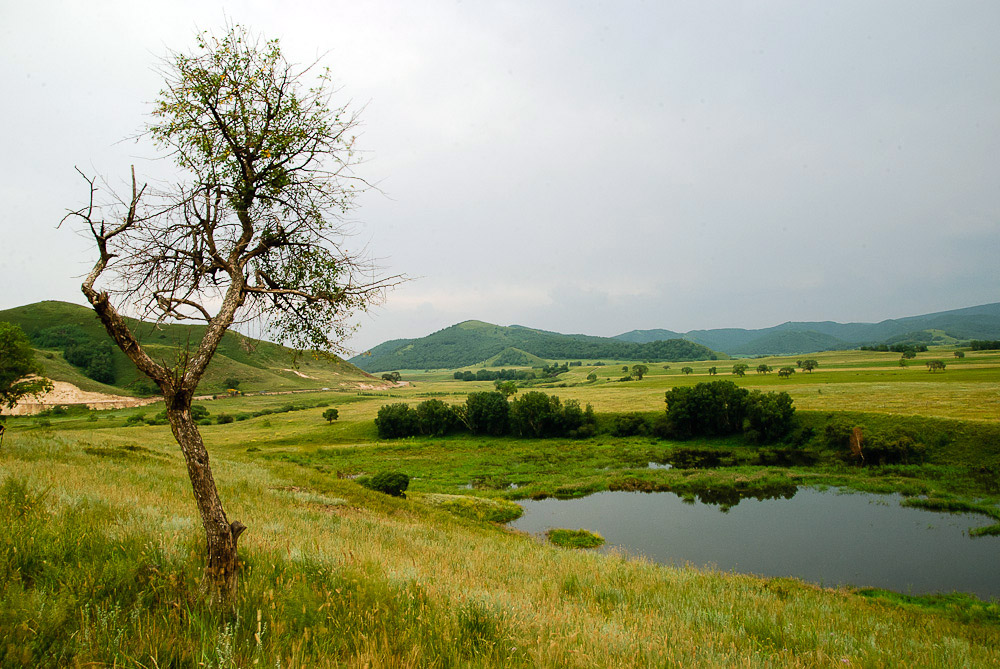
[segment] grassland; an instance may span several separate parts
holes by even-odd
[[[821,368],[785,380],[751,371],[762,361],[776,369],[788,360],[761,359],[742,380],[728,374],[732,362],[655,366],[643,381],[620,383],[621,365],[573,367],[546,392],[592,404],[599,412],[662,411],[665,388],[707,380],[709,366],[744,386],[787,390],[815,424],[837,417],[874,428],[891,426],[936,436],[926,463],[867,471],[831,462],[821,467],[762,467],[743,464],[689,475],[646,467],[682,445],[647,438],[567,440],[475,439],[459,436],[379,442],[371,420],[381,404],[435,397],[457,403],[491,383],[454,381],[451,371],[403,372],[411,386],[381,393],[329,392],[293,396],[303,408],[202,427],[229,516],[250,526],[240,544],[246,566],[236,602],[228,609],[206,602],[200,591],[201,532],[182,460],[165,426],[125,427],[132,410],[11,420],[0,454],[0,523],[11,529],[0,536],[0,666],[505,666],[996,666],[1000,661],[1000,605],[959,595],[924,598],[825,589],[804,583],[679,568],[555,547],[484,521],[496,510],[463,495],[488,500],[538,494],[582,494],[625,479],[670,487],[700,477],[897,489],[996,508],[989,481],[973,481],[970,468],[998,457],[1000,355],[987,352],[952,361],[949,351],[931,351],[900,370],[892,354],[850,352],[815,355]],[[347,477],[399,468],[412,476],[408,499],[395,499],[364,489]],[[231,397],[205,403],[214,416],[284,408],[289,396]],[[705,442],[694,445],[750,454],[748,445]],[[922,357],[947,360],[944,373],[927,373]],[[322,419],[322,403],[337,407],[341,417],[331,425]]]

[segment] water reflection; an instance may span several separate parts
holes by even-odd
[[[550,528],[583,528],[600,533],[608,540],[602,551],[617,549],[667,564],[704,566],[774,577],[791,576],[828,586],[845,585],[878,587],[917,594],[959,590],[987,598],[1000,597],[1000,537],[969,538],[968,528],[993,524],[992,520],[978,516],[945,514],[901,507],[898,495],[845,494],[783,487],[742,496],[729,489],[708,488],[689,492],[686,499],[672,493],[639,494],[627,492],[604,492],[580,499],[521,501],[525,514],[510,526],[520,530],[539,534]],[[719,514],[717,505],[731,511]]]

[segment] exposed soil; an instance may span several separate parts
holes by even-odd
[[[93,409],[114,409],[136,407],[162,401],[162,398],[139,398],[84,391],[73,384],[61,381],[53,381],[53,390],[39,397],[30,397],[21,401],[11,410],[3,410],[10,415],[31,415],[59,405],[67,406],[84,404]]]

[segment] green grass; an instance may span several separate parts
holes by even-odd
[[[761,449],[737,440],[667,442],[645,437],[540,440],[475,438],[467,435],[379,441],[371,419],[388,398],[347,392],[235,397],[203,402],[213,416],[280,409],[292,402],[305,408],[202,427],[228,517],[250,526],[239,546],[245,569],[232,607],[212,605],[200,586],[203,538],[184,464],[166,426],[124,427],[129,414],[154,414],[160,407],[47,417],[48,426],[33,418],[10,417],[0,456],[0,626],[0,666],[493,666],[996,666],[1000,661],[997,604],[962,595],[917,598],[892,593],[825,589],[790,579],[764,579],[561,549],[501,526],[520,510],[510,501],[519,497],[578,496],[605,489],[668,490],[727,506],[746,496],[781,496],[804,484],[910,494],[911,503],[996,516],[1000,499],[994,467],[1000,464],[1000,422],[988,402],[952,411],[971,391],[995,394],[995,383],[976,366],[950,367],[925,388],[926,371],[913,370],[890,384],[871,379],[836,383],[839,374],[854,374],[869,354],[846,352],[837,371],[831,353],[813,375],[798,373],[784,385],[752,373],[739,384],[787,388],[816,410],[798,412],[803,425],[821,435],[828,421],[843,420],[869,433],[893,432],[917,434],[928,447],[924,462],[862,469],[816,442],[803,445],[819,457],[814,466],[755,465]],[[673,384],[708,380],[661,369],[640,382],[580,384],[591,370],[616,373],[611,366],[574,368],[550,393],[594,403],[598,411],[663,411],[663,392]],[[466,393],[493,384],[456,382],[444,371],[403,373],[413,387],[394,389],[392,401],[418,402],[429,396],[460,404]],[[412,478],[404,500],[366,490],[349,477],[385,469],[402,470]],[[649,469],[689,448],[718,451],[729,466],[712,469]],[[872,399],[885,395],[884,385],[917,407],[911,413],[885,410]],[[340,418],[330,425],[321,416],[325,405],[338,407]],[[872,366],[857,373],[882,373]]]
[[[548,530],[545,534],[548,540],[554,545],[566,548],[580,548],[584,549],[597,548],[605,543],[604,538],[599,534],[583,529],[573,530],[557,528]]]

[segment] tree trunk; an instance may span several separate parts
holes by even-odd
[[[206,534],[207,546],[206,584],[212,588],[223,598],[227,598],[235,591],[237,571],[237,540],[246,527],[238,521],[230,523],[227,518],[217,491],[209,462],[209,456],[199,432],[192,418],[190,409],[191,396],[167,398],[167,415],[173,433],[184,455],[192,487]]]

